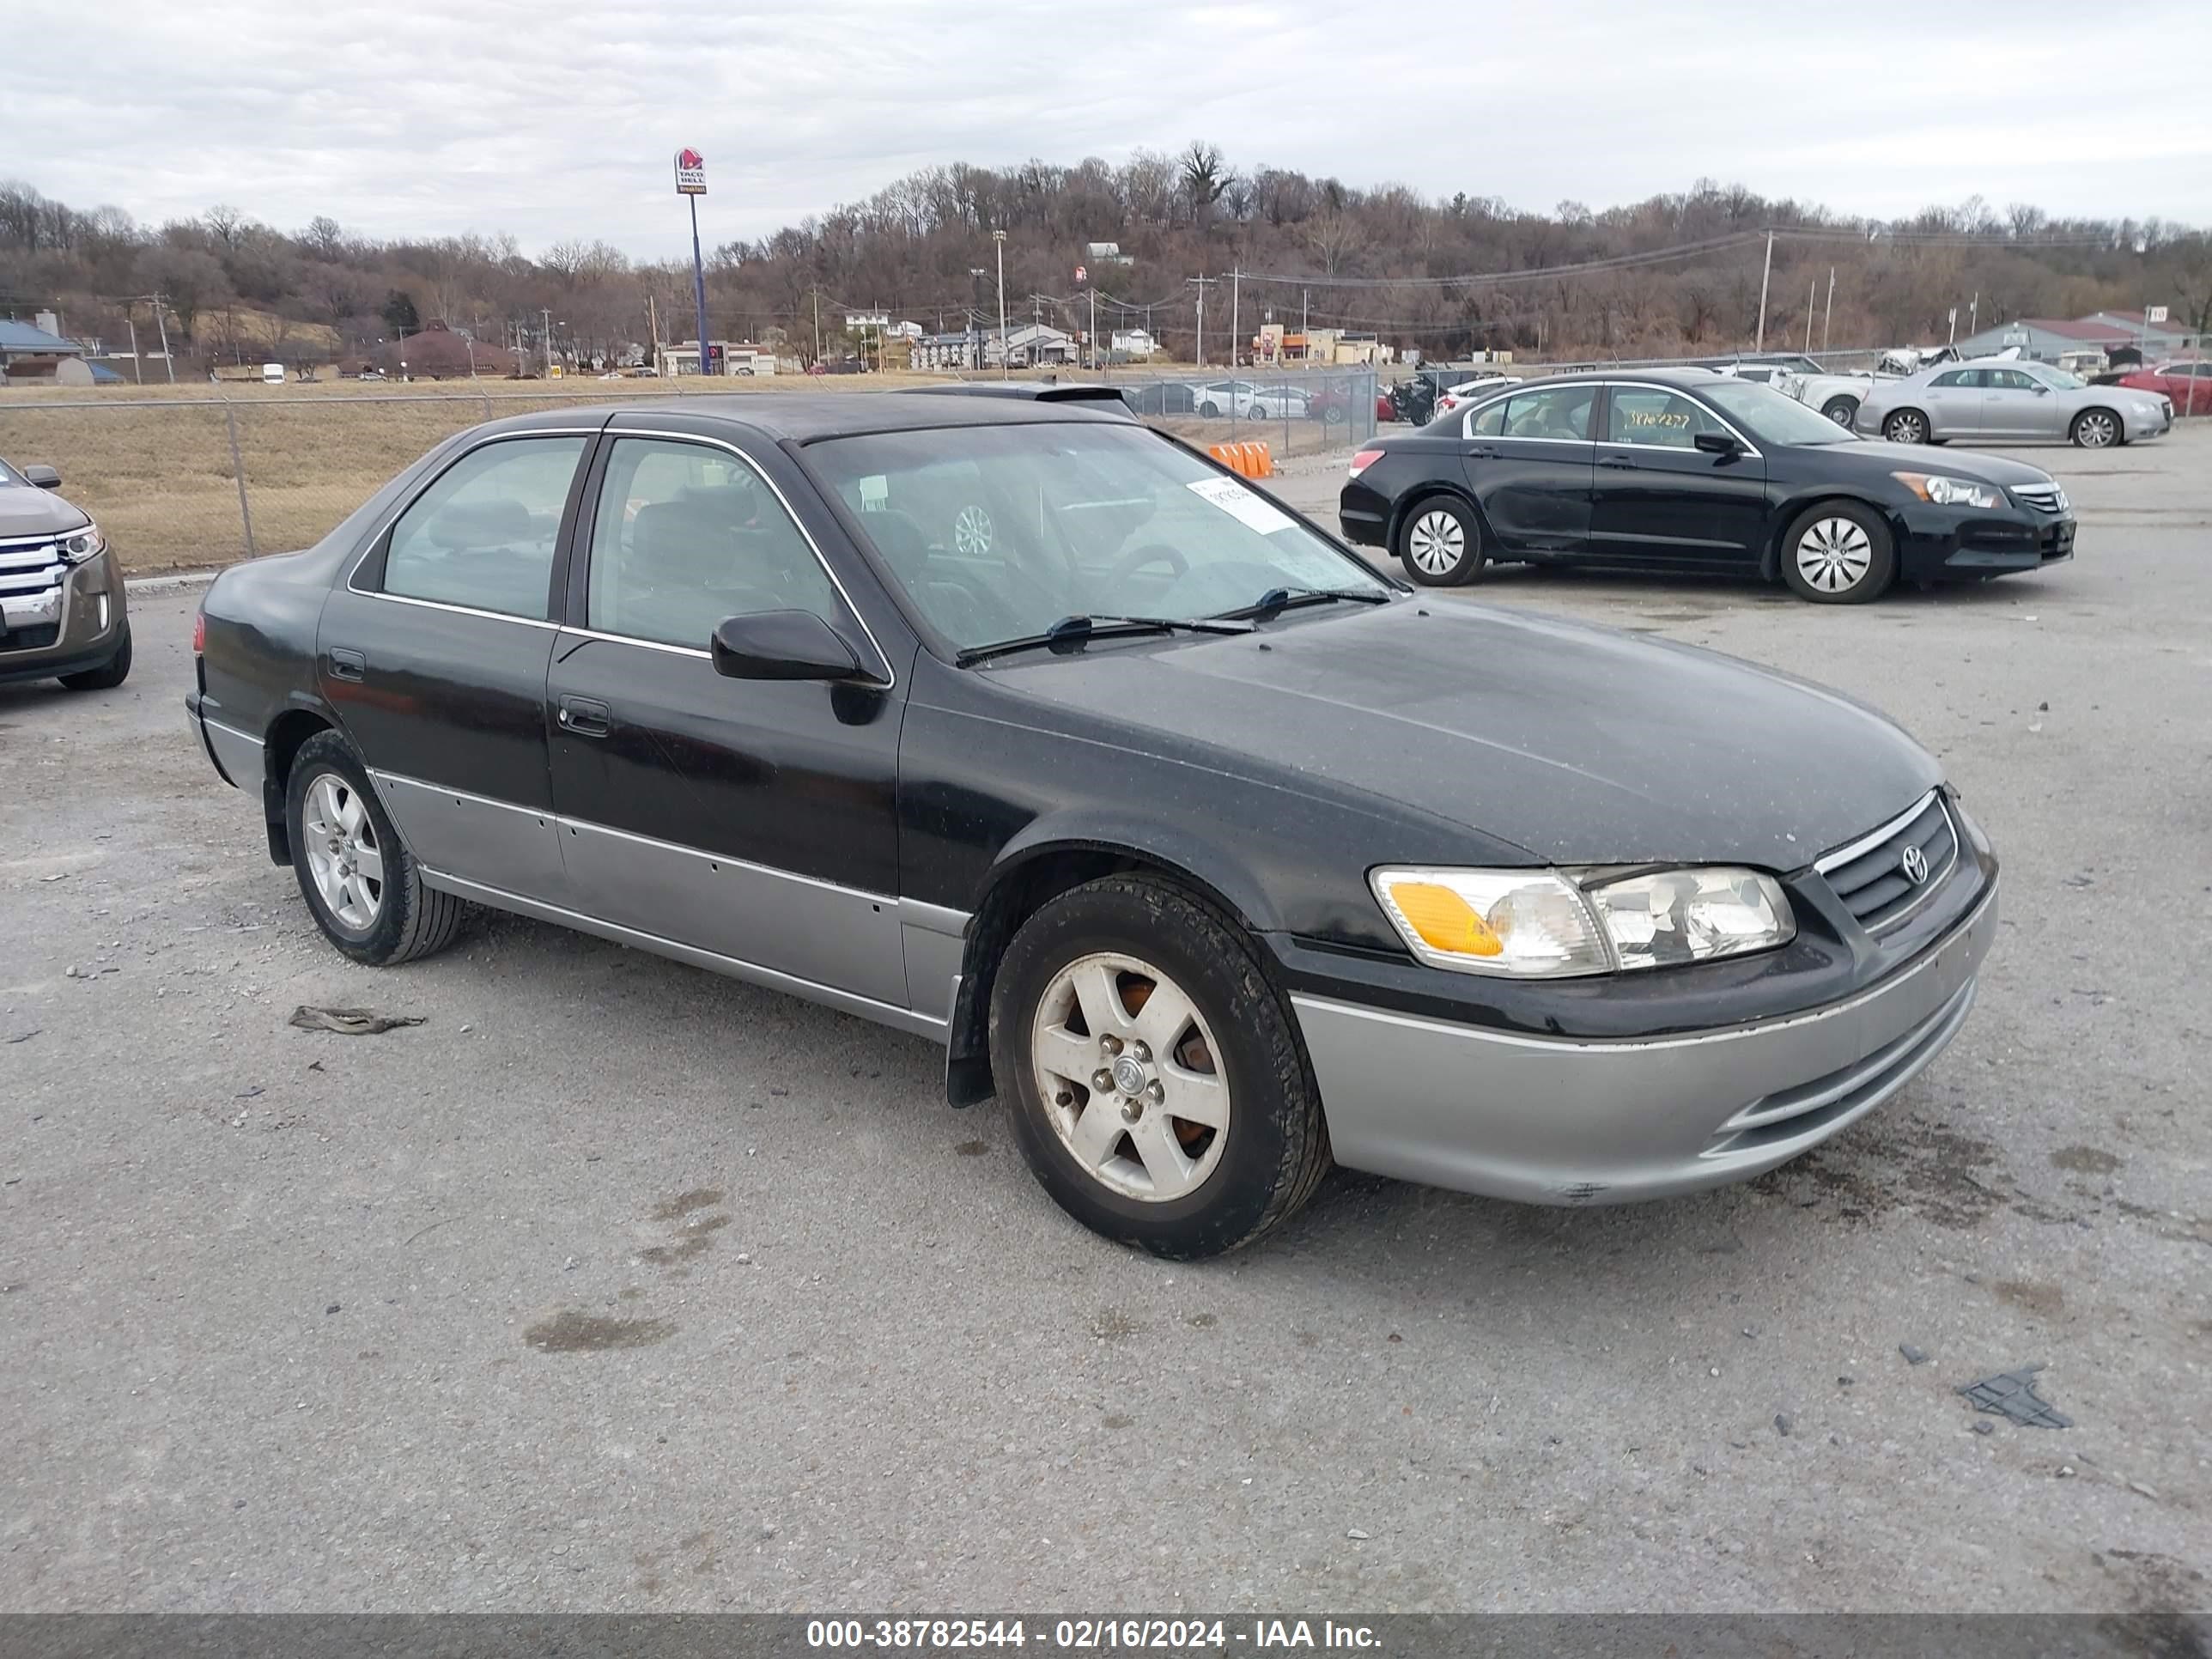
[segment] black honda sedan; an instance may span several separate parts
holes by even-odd
[[[1923,585],[2036,569],[2071,557],[2076,528],[2065,493],[2047,472],[2001,458],[1862,441],[1821,415],[1768,387],[1694,368],[1629,374],[1578,375],[1516,386],[1409,434],[1367,445],[1354,456],[1339,509],[1346,538],[1395,552],[1414,580],[1432,586],[1472,582],[1493,562],[1725,574],[1784,581],[1802,598],[1825,604],[1871,600],[1899,579]]]
[[[798,995],[945,1044],[952,1103],[1002,1097],[1018,1146],[1052,1196],[1093,1229],[1167,1255],[1205,1255],[1257,1238],[1304,1202],[1329,1163],[1540,1203],[1660,1197],[1756,1175],[1831,1136],[1885,1100],[1942,1051],[1965,1018],[1996,923],[1996,863],[1932,757],[1885,719],[1837,695],[1715,655],[1553,621],[1422,600],[1228,471],[1124,416],[995,398],[791,394],[560,411],[496,422],[441,443],[314,547],[227,570],[203,602],[190,728],[216,770],[256,800],[268,844],[334,948],[368,965],[405,963],[452,942],[475,904],[536,917]]]

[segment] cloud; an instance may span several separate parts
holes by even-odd
[[[669,173],[673,150],[693,144],[709,163],[702,227],[711,241],[760,235],[934,162],[1107,160],[1207,137],[1236,161],[1547,208],[1569,197],[1598,208],[1715,178],[1838,210],[1889,216],[1974,194],[2073,214],[2212,222],[2212,101],[2148,94],[2141,65],[2199,64],[2212,44],[2212,12],[2173,3],[2134,8],[2124,22],[2045,0],[1802,9],[1626,3],[1480,9],[1455,0],[1347,7],[1340,0],[1194,6],[1145,0],[1078,10],[1024,0],[975,0],[958,8],[838,0],[809,5],[419,0],[236,0],[201,8],[109,0],[76,25],[54,12],[42,30],[46,61],[99,69],[9,77],[0,92],[6,171],[78,206],[112,203],[149,220],[195,214],[220,200],[288,228],[323,213],[373,236],[511,231],[532,252],[568,236],[603,237],[646,258],[685,250],[689,230]]]

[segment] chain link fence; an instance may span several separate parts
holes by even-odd
[[[331,388],[317,393],[244,389],[233,397],[21,398],[0,393],[0,456],[17,464],[50,464],[62,473],[62,493],[95,518],[131,574],[210,566],[312,544],[410,462],[445,437],[489,419],[566,407],[726,391],[769,398],[786,393],[774,383],[680,380],[578,384],[573,390],[453,389],[427,392]],[[1346,447],[1373,435],[1376,379],[1371,370],[1304,374],[1194,372],[1156,375],[1116,370],[1113,381],[1146,421],[1196,444],[1261,439],[1282,457]],[[820,379],[796,380],[787,391],[824,390]]]

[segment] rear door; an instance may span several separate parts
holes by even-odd
[[[1549,387],[1513,395],[1474,409],[1463,426],[1462,465],[1491,533],[1503,550],[1513,552],[1573,556],[1585,550],[1590,528],[1592,474],[1595,454],[1592,429],[1598,387],[1594,384]]]
[[[1954,369],[1939,373],[1923,391],[1931,434],[1939,437],[1980,437],[1985,433],[1982,404],[1985,374],[1980,369]]]
[[[1694,447],[1700,432],[1736,436],[1716,414],[1682,392],[1660,386],[1614,385],[1607,388],[1603,440],[1598,444],[1593,478],[1589,556],[1723,570],[1756,570],[1768,512],[1764,458],[1748,446],[1736,454],[1715,454]]]
[[[838,533],[794,465],[768,444],[753,452],[702,434],[623,432],[619,416],[594,465],[576,536],[577,558],[548,681],[552,791],[577,908],[595,917],[814,987],[902,1008],[908,1005],[898,917],[895,786],[902,687],[734,679],[717,673],[708,649],[716,625],[738,613],[799,609],[822,616],[886,682],[898,678],[817,551],[814,535]],[[789,504],[795,495],[816,517],[811,532]]]
[[[433,871],[549,902],[561,896],[564,872],[549,790],[544,691],[554,635],[552,596],[562,574],[556,554],[573,520],[588,432],[527,432],[492,438],[457,456],[404,507],[322,610],[318,671],[322,690],[370,769],[383,801],[418,860]]]

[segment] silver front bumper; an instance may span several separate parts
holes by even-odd
[[[1318,1082],[1335,1160],[1349,1167],[1468,1192],[1545,1204],[1595,1204],[1663,1197],[1750,1177],[1796,1157],[1878,1106],[1935,1058],[1961,1026],[1975,994],[1977,972],[1998,925],[1995,885],[1966,921],[1911,965],[1852,999],[1781,1019],[1664,1039],[1577,1042],[1527,1037],[1299,994],[1291,1000]]]

